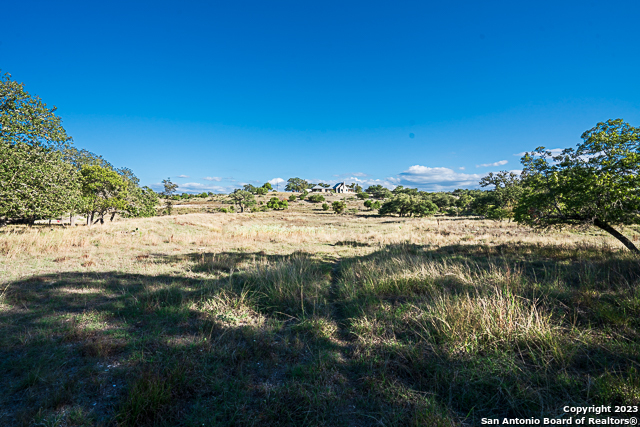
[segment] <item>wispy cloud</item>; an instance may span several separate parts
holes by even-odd
[[[476,165],[476,168],[485,167],[490,167],[501,166],[506,164],[509,162],[506,160],[503,160],[492,163],[482,164]]]
[[[210,181],[214,181],[218,182],[222,181],[223,178],[219,177],[204,177],[203,180]]]
[[[423,190],[430,191],[450,191],[459,188],[473,188],[478,187],[479,180],[485,175],[479,174],[469,174],[458,172],[445,167],[430,167],[418,165],[410,166],[405,172],[399,173],[397,179],[389,178],[390,181],[400,185],[417,187]]]
[[[191,176],[185,175],[178,175],[177,178],[188,178]]]

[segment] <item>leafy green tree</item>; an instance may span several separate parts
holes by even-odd
[[[168,178],[162,181],[164,188],[162,195],[165,199],[165,207],[168,215],[171,215],[172,210],[173,206],[172,200],[177,189],[178,185],[174,183]]]
[[[379,215],[388,215],[397,214],[402,217],[409,216],[430,216],[434,214],[438,211],[438,207],[434,203],[427,199],[418,196],[401,193],[393,197],[379,207]]]
[[[84,212],[87,214],[88,224],[92,226],[94,218],[103,224],[105,214],[114,213],[125,210],[127,206],[127,181],[116,172],[100,166],[95,165],[93,166],[83,166],[80,173],[81,179]]]
[[[478,201],[484,203],[484,208],[479,209],[484,211],[484,216],[490,219],[502,220],[503,219],[512,219],[514,216],[514,209],[523,192],[523,188],[520,176],[512,172],[501,171],[495,174],[490,173],[479,182],[482,187],[493,185],[495,188]]]
[[[256,194],[257,188],[254,186],[250,184],[246,184],[243,186],[243,190],[252,194]]]
[[[309,202],[316,203],[324,202],[325,200],[324,196],[320,194],[310,194],[307,199]]]
[[[267,182],[263,184],[261,188],[263,188],[267,190],[267,192],[273,190],[272,184],[268,182]]]
[[[284,191],[302,192],[306,189],[309,188],[309,183],[305,180],[295,177],[297,178],[290,178],[288,179],[287,184]]]
[[[392,192],[390,190],[386,188],[381,185],[376,185],[368,187],[365,191],[365,192],[369,194],[374,198],[378,200],[382,200],[388,198],[392,196]]]
[[[123,216],[128,217],[151,217],[157,215],[156,207],[159,203],[159,199],[157,193],[148,187],[129,186],[126,199],[127,205],[123,212]]]
[[[332,203],[332,207],[333,211],[337,214],[340,214],[344,212],[346,209],[346,203],[343,201],[335,201]]]
[[[265,195],[267,194],[269,190],[267,188],[263,187],[260,187],[256,189],[256,194],[259,195]]]
[[[319,186],[324,188],[328,188],[332,186],[331,185],[326,183],[318,183]]]
[[[287,209],[288,207],[288,202],[285,200],[281,200],[276,197],[272,197],[268,203],[267,202],[267,206],[269,209],[280,210]]]
[[[240,209],[241,213],[244,213],[244,209],[256,205],[256,203],[254,195],[248,191],[238,189],[229,195],[229,196],[233,203],[237,205]]]
[[[61,119],[55,115],[56,107],[49,108],[39,97],[30,95],[24,88],[23,84],[12,81],[9,73],[0,77],[0,225],[10,222],[24,221],[32,224],[36,219],[56,216],[73,210],[80,200],[80,191],[75,172],[72,167],[64,163],[60,151],[70,146],[71,141],[61,124]]]
[[[561,154],[554,156],[542,146],[522,157],[524,191],[515,210],[515,221],[538,227],[593,225],[612,235],[630,250],[636,253],[640,252],[628,238],[613,227],[618,225],[639,224],[640,218],[640,128],[631,126],[619,119],[598,123],[595,127],[583,133],[581,137],[583,141],[574,149],[565,149]]]

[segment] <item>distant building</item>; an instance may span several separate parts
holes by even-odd
[[[333,190],[337,193],[354,193],[353,189],[349,188],[344,182],[343,182],[336,184],[333,188]]]
[[[316,185],[309,190],[312,192],[328,192],[329,190],[329,188],[326,188],[319,185]]]

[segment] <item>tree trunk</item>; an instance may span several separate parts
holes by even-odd
[[[74,227],[75,225],[75,217],[72,212],[70,215],[70,227]]]
[[[93,224],[94,213],[92,211],[87,217],[88,225],[90,228]]]
[[[594,219],[594,225],[599,228],[607,232],[613,236],[617,239],[626,247],[633,252],[640,253],[640,250],[625,236],[616,230],[611,226],[607,223],[598,219]]]
[[[114,212],[111,214],[110,221],[111,222],[113,221],[116,214],[116,212]]]

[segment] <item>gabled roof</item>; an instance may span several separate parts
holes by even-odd
[[[333,186],[333,189],[335,189],[342,185],[346,185],[345,184],[344,182],[340,182]]]
[[[326,188],[319,185],[317,185],[311,188],[314,189],[323,189]]]

